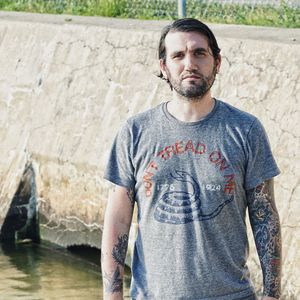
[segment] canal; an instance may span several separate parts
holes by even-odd
[[[96,249],[84,247],[70,248],[69,250],[46,244],[35,244],[30,242],[19,244],[0,244],[0,300],[50,300],[54,299],[91,300],[102,300],[102,284],[100,264],[100,251]],[[124,291],[125,299],[129,299],[128,295],[128,291],[130,283],[130,271],[126,270],[124,285]]]

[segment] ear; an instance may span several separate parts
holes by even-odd
[[[216,70],[218,74],[221,66],[221,60],[222,62],[221,56],[222,55],[218,54],[218,58],[216,60]]]
[[[162,59],[159,60],[160,65],[160,69],[165,79],[168,79],[166,69],[166,65],[164,60]]]

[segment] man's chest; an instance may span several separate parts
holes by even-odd
[[[167,192],[173,192],[176,190],[183,190],[190,194],[199,191],[203,197],[213,197],[213,195],[230,195],[234,193],[236,184],[242,185],[246,158],[242,145],[237,144],[237,139],[222,134],[216,135],[200,135],[189,136],[169,137],[164,139],[155,137],[150,143],[140,144],[139,150],[135,151],[136,155],[133,161],[134,163],[137,186],[139,194],[143,193],[145,197],[149,198],[158,193]]]

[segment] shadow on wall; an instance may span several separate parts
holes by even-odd
[[[35,178],[35,174],[31,163],[26,165],[23,175],[17,190],[13,198],[9,209],[2,227],[0,235],[0,241],[3,242],[7,241],[24,240],[30,239],[34,242],[38,242],[40,241],[37,211],[37,203]]]

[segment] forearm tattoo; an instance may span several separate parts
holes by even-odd
[[[104,275],[104,284],[105,292],[108,293],[115,293],[122,292],[123,284],[123,280],[121,274],[121,270],[125,269],[124,268],[127,249],[128,243],[128,236],[129,235],[125,234],[118,237],[118,241],[114,246],[112,252],[112,256],[117,264],[117,266],[114,272],[110,275],[105,272]]]
[[[127,195],[130,202],[133,207],[134,205],[135,200],[134,197],[134,190],[133,189],[129,189],[128,191],[127,189]]]
[[[271,180],[265,182],[253,189],[248,191],[248,199],[249,215],[257,250],[261,264],[263,274],[264,288],[264,295],[270,297],[279,298],[281,293],[281,237],[279,216],[275,205],[274,198],[273,183]]]
[[[123,281],[119,267],[118,265],[116,269],[111,276],[104,272],[104,282],[105,292],[108,293],[114,293],[121,292],[123,287]]]
[[[118,242],[114,247],[112,251],[112,255],[116,263],[121,266],[124,266],[126,255],[128,243],[128,236],[129,235],[125,234],[119,237],[118,238]]]

